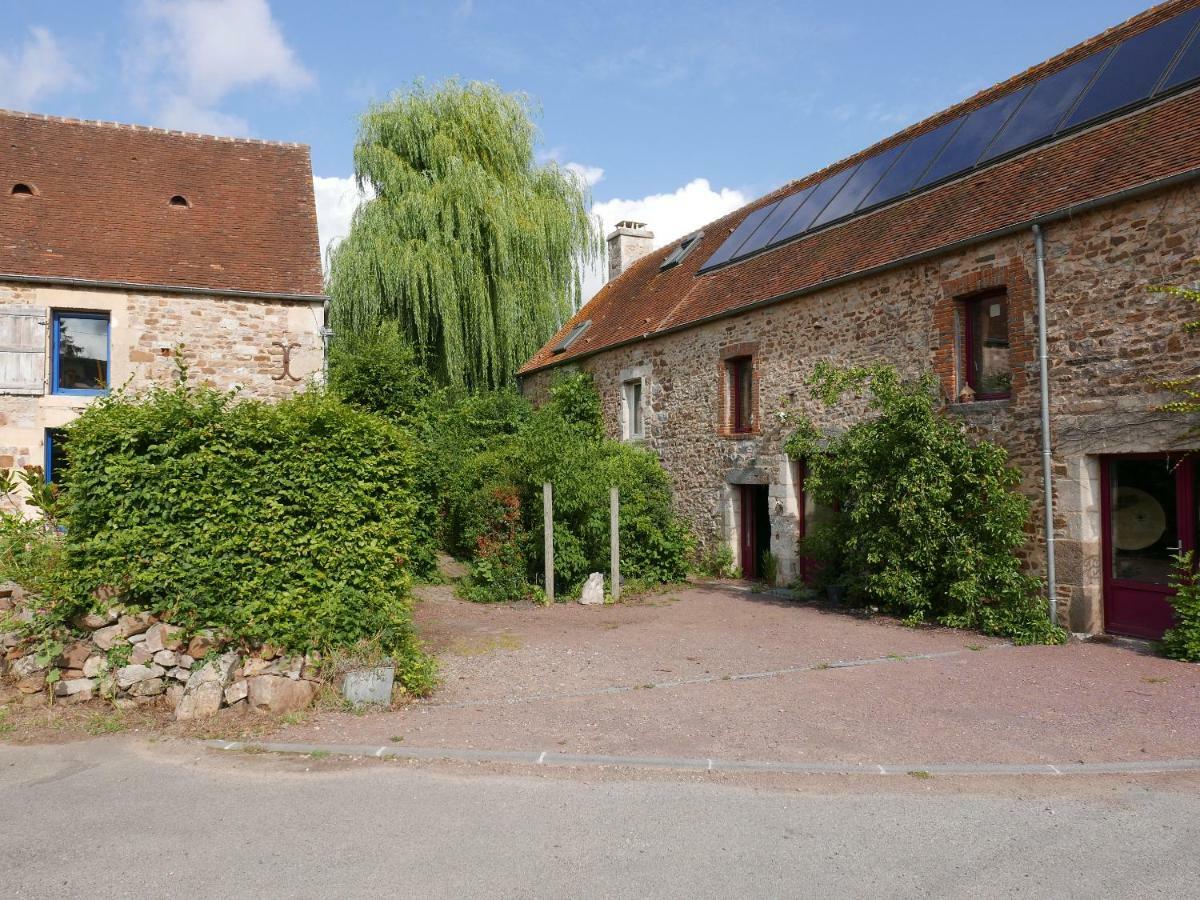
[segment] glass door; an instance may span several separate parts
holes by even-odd
[[[1104,551],[1105,628],[1107,632],[1158,640],[1173,623],[1170,582],[1177,554],[1195,549],[1196,511],[1194,492],[1194,461],[1188,456],[1121,456],[1102,460]]]

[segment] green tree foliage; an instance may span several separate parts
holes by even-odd
[[[1015,490],[1020,474],[1007,464],[1005,450],[987,441],[971,442],[959,422],[940,414],[935,405],[936,383],[932,376],[906,383],[889,366],[843,370],[819,363],[810,381],[814,396],[828,406],[836,406],[847,392],[865,394],[870,414],[834,438],[821,434],[810,420],[802,423],[787,445],[788,455],[806,460],[806,488],[818,502],[841,510],[815,529],[801,551],[824,562],[823,578],[843,584],[850,596],[918,621],[928,620],[1010,637],[1018,643],[1061,642],[1064,633],[1050,622],[1039,594],[1040,580],[1023,573],[1014,552],[1026,541],[1023,527],[1029,516],[1029,502]]]
[[[407,592],[413,571],[430,568],[433,543],[422,527],[415,488],[418,463],[415,442],[400,428],[315,391],[273,404],[243,400],[207,389],[192,389],[182,384],[131,397],[118,392],[89,406],[68,431],[64,516],[69,592],[56,614],[62,622],[93,604],[96,591],[117,595],[128,608],[153,611],[186,628],[212,627],[243,645],[267,642],[292,651],[346,647],[377,636],[395,656],[413,691],[427,690],[429,669],[413,636]]]
[[[1200,580],[1197,576],[1192,552],[1188,552],[1179,558],[1172,581],[1175,594],[1169,599],[1175,611],[1174,627],[1165,633],[1162,643],[1162,653],[1170,658],[1193,662],[1200,662]]]
[[[477,453],[463,470],[459,488],[448,504],[448,519],[456,524],[455,544],[464,547],[473,560],[473,598],[512,599],[514,593],[527,592],[544,570],[543,483],[553,484],[556,586],[561,594],[574,592],[592,571],[609,571],[609,488],[619,487],[622,573],[627,580],[660,584],[685,578],[692,545],[690,533],[673,511],[670,481],[656,456],[644,450],[602,437],[599,399],[589,376],[580,374],[561,379],[552,389],[551,401],[531,413],[512,435],[495,439]],[[514,582],[511,569],[521,566],[523,583]],[[496,508],[503,508],[507,517],[497,517]]]
[[[552,163],[538,165],[535,154],[535,131],[528,99],[488,84],[451,81],[432,87],[420,84],[368,110],[362,120],[355,152],[356,180],[376,194],[357,211],[349,235],[332,254],[329,286],[334,330],[347,336],[369,332],[383,321],[396,322],[399,334],[438,383],[482,389],[507,385],[518,367],[546,342],[579,304],[581,291],[580,264],[591,264],[600,254],[600,237],[589,215],[586,186],[573,174]]]

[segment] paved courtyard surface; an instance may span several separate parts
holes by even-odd
[[[1132,762],[1200,757],[1200,666],[1167,661],[1126,647],[1097,644],[1020,648],[964,631],[910,628],[886,619],[865,619],[727,585],[712,585],[656,595],[618,606],[486,606],[457,601],[448,587],[432,591],[418,606],[418,627],[441,659],[444,684],[433,698],[393,712],[362,715],[322,713],[272,736],[271,741],[633,756],[878,764]]]

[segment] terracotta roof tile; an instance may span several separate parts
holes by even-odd
[[[614,345],[672,330],[778,297],[813,289],[825,283],[977,237],[1073,206],[1200,168],[1200,87],[978,171],[970,175],[698,277],[697,270],[750,212],[891,146],[931,130],[1004,94],[1200,4],[1200,0],[1172,0],[1148,11],[998,85],[819,172],[785,186],[706,226],[701,244],[679,266],[660,272],[659,266],[674,244],[648,254],[599,291],[522,369],[523,373],[568,361]],[[563,354],[549,351],[576,322],[591,319],[590,329]]]
[[[0,111],[0,275],[140,284],[266,294],[321,295],[323,288],[309,152],[305,145],[208,136],[135,126]],[[35,196],[15,196],[9,193],[15,183],[31,184]],[[175,194],[187,198],[190,209],[169,205]]]

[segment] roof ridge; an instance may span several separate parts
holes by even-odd
[[[63,124],[85,126],[188,138],[221,143],[240,143],[267,146],[309,150],[310,146],[305,143],[220,135],[169,129],[153,126],[105,120],[84,119],[0,108],[0,115]]]

